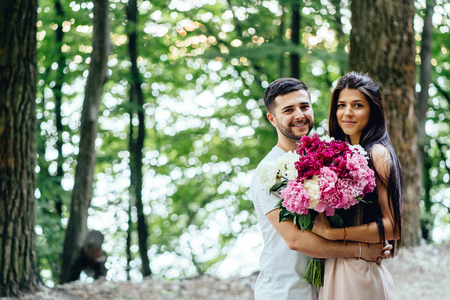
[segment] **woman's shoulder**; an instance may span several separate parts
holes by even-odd
[[[373,146],[370,151],[371,151],[372,157],[375,158],[381,159],[386,158],[390,160],[391,157],[388,148],[382,144],[379,143],[374,145]]]
[[[372,163],[377,172],[381,174],[389,174],[390,170],[391,162],[391,154],[388,148],[385,146],[381,144],[376,144],[370,149]]]

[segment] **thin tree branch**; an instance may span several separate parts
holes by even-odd
[[[434,85],[442,96],[446,99],[450,107],[450,92],[445,91],[437,82],[432,83],[434,84]]]
[[[439,148],[440,152],[441,159],[445,162],[447,159],[445,156],[443,148],[444,146],[444,144],[440,142],[437,139],[435,140]],[[445,163],[444,164],[448,174],[450,175],[450,167]]]

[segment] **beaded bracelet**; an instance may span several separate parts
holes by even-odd
[[[347,231],[346,232],[346,227],[343,227],[344,231],[344,237],[343,242],[345,246],[346,241]]]

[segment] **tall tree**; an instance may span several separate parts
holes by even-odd
[[[291,35],[292,42],[298,50],[300,43],[300,29],[301,15],[300,11],[301,7],[300,5],[300,1],[292,1],[291,5],[292,15],[292,24],[291,22],[292,37]],[[290,68],[291,72],[290,76],[293,78],[300,78],[300,56],[298,52],[290,53]]]
[[[435,4],[435,0],[427,0],[424,12],[424,24],[422,34],[421,50],[420,55],[421,59],[420,70],[420,82],[421,90],[418,96],[418,108],[417,112],[418,128],[418,136],[419,142],[421,163],[423,166],[423,171],[422,175],[424,208],[425,212],[422,225],[422,234],[426,240],[429,236],[429,230],[432,226],[432,222],[430,217],[432,204],[430,192],[432,183],[431,182],[430,173],[431,163],[425,148],[428,143],[428,139],[425,129],[425,125],[427,118],[426,114],[429,106],[428,104],[429,96],[429,87],[431,83],[432,65],[431,66],[432,50],[432,35],[433,27],[432,22],[433,12]]]
[[[36,132],[36,106],[35,102],[37,74],[36,36],[37,8],[37,1],[13,1],[9,0],[0,2],[0,54],[0,230],[0,297],[17,296],[22,292],[34,292],[38,286],[39,275],[36,256],[35,241],[35,200]]]
[[[87,223],[88,211],[92,195],[94,169],[96,156],[95,151],[95,141],[97,137],[97,126],[99,114],[99,110],[103,89],[107,76],[107,62],[110,51],[109,26],[109,20],[108,16],[109,8],[109,4],[107,0],[94,0],[93,35],[92,39],[93,47],[89,69],[89,75],[86,83],[80,129],[80,138],[79,151],[71,202],[70,216],[66,233],[64,244],[62,264],[60,279],[61,283],[72,281],[77,279],[80,273],[79,264],[79,259],[83,244],[87,234]]]
[[[57,132],[57,136],[56,147],[58,152],[57,165],[56,181],[60,186],[63,175],[63,169],[62,165],[64,160],[62,150],[63,143],[62,136],[63,130],[61,109],[62,105],[62,88],[64,80],[65,56],[62,50],[64,33],[63,30],[63,22],[65,15],[64,10],[59,0],[55,1],[55,8],[59,23],[56,32],[56,54],[58,58],[58,63],[56,81],[53,91],[55,96],[55,120]],[[56,211],[61,217],[63,201],[60,193],[56,193],[55,205]]]
[[[402,237],[402,242],[406,247],[419,244],[420,232],[419,205],[421,185],[419,179],[421,168],[419,161],[419,152],[417,130],[417,122],[415,92],[415,49],[413,24],[414,18],[414,0],[402,1],[398,0],[390,1],[386,0],[372,1],[351,1],[352,16],[351,20],[352,28],[350,39],[350,70],[366,72],[378,82],[382,91],[389,133],[401,163],[403,172],[404,203],[404,219]]]
[[[281,12],[279,30],[278,40],[280,45],[284,42],[285,28],[285,10],[284,12],[285,6],[281,3],[280,2],[281,8]],[[284,52],[283,52],[279,54],[279,72],[278,70],[279,75],[278,75],[280,78],[283,77],[284,71],[284,60],[285,60],[284,56]]]
[[[142,170],[142,153],[144,144],[145,136],[144,99],[143,93],[141,87],[142,82],[139,70],[137,64],[138,57],[137,32],[137,21],[138,9],[136,0],[130,0],[127,7],[127,13],[128,23],[127,23],[129,43],[128,48],[131,64],[131,77],[129,97],[130,97],[130,129],[129,142],[131,178],[130,183],[130,205],[135,205],[138,217],[138,241],[140,254],[142,262],[142,272],[145,277],[151,275],[150,262],[148,255],[148,229],[143,207],[142,196],[142,183],[143,179]],[[138,124],[137,127],[137,133],[135,133],[134,117],[137,117]]]

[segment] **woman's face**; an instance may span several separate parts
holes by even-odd
[[[368,124],[370,116],[370,104],[363,94],[357,90],[345,88],[340,93],[337,103],[337,108],[336,115],[339,126],[341,127],[344,133],[350,137],[351,144],[359,144],[361,133]]]

